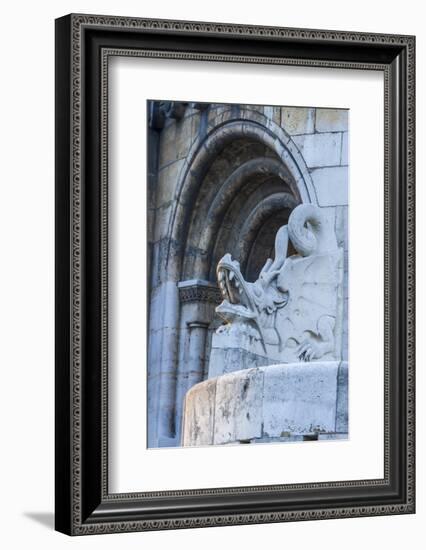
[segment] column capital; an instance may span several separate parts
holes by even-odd
[[[222,301],[220,290],[215,284],[208,281],[196,279],[191,279],[193,280],[182,281],[178,283],[180,303],[191,302],[208,302],[218,304]]]

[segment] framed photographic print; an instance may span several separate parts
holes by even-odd
[[[71,535],[413,513],[414,509],[414,36],[403,36],[70,14],[56,21],[56,529]]]

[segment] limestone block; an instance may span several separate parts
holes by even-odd
[[[336,416],[336,432],[348,433],[348,363],[343,361],[339,367],[337,381],[338,390],[337,393]]]
[[[191,130],[192,134],[192,138],[193,140],[198,138],[199,136],[202,125],[201,123],[203,115],[204,114],[200,111],[195,111],[192,117],[191,118],[192,129]]]
[[[148,444],[150,447],[155,445],[153,438],[155,432],[155,428],[157,423],[158,413],[158,399],[157,399],[160,381],[160,376],[155,374],[156,375],[149,374],[147,380],[147,385],[148,389],[147,394],[147,412],[148,434],[149,438]]]
[[[159,170],[157,179],[155,203],[156,208],[166,205],[175,199],[176,187],[177,182],[185,161],[184,159],[172,162]]]
[[[249,349],[234,347],[236,348],[228,347],[230,348],[216,347],[215,338],[217,334],[213,334],[211,351],[209,365],[209,377],[216,376],[249,368],[271,364],[272,361],[261,355],[257,355]]]
[[[231,111],[231,106],[227,104],[212,104],[209,109],[207,117],[208,119],[208,125],[210,128],[216,126],[221,116],[226,112]]]
[[[265,106],[263,109],[265,116],[271,121],[278,125],[282,124],[281,123],[281,109],[280,107],[270,106]]]
[[[311,175],[317,196],[319,206],[329,206],[348,205],[348,167],[329,167],[327,168],[319,168],[312,170]]]
[[[188,153],[195,138],[193,134],[193,118],[192,116],[186,117],[177,123],[176,136],[176,141],[175,145],[176,149],[176,159],[182,159],[187,157]]]
[[[174,323],[175,314],[178,308],[179,298],[178,289],[176,283],[172,281],[168,281],[161,284],[152,291],[150,305],[150,319],[149,321],[150,331],[155,332],[168,328],[175,328]]]
[[[348,206],[337,206],[336,209],[336,222],[335,226],[336,234],[337,241],[339,246],[343,246],[344,250],[348,250]]]
[[[341,160],[340,164],[343,165],[349,165],[349,161],[348,140],[348,132],[344,132],[342,135],[342,143],[341,156]]]
[[[280,365],[265,367],[264,372],[264,388],[263,409],[264,435],[279,436],[284,433],[297,434],[308,434],[322,432],[335,432],[335,424],[338,362],[320,362],[315,363]]]
[[[300,107],[296,108],[292,107],[281,107],[281,126],[291,135],[306,134],[313,133],[314,131],[315,109]]]
[[[178,357],[178,351],[176,343],[178,336],[178,329],[163,329],[160,334],[161,338],[160,342],[157,340],[153,341],[152,346],[154,348],[158,348],[153,353],[153,363],[158,357],[158,364],[156,370],[160,375],[164,375],[166,377],[171,376],[172,378],[176,378],[176,369]],[[173,404],[174,395],[171,395],[171,401]]]
[[[214,444],[220,444],[229,442],[235,440],[235,424],[233,420],[234,408],[234,403],[233,399],[234,391],[234,377],[229,375],[225,375],[214,380],[216,381],[216,393],[219,389],[220,398],[215,402],[213,440]]]
[[[304,158],[308,168],[340,165],[341,157],[341,147],[342,137],[340,133],[328,133],[320,134],[309,134],[297,136],[294,136],[293,141],[295,142]]]
[[[215,410],[216,378],[197,385],[187,392],[184,404],[184,418],[182,446],[192,446],[211,445],[213,441]]]
[[[315,132],[327,132],[348,131],[348,119],[349,111],[346,109],[316,109],[315,126]]]
[[[230,374],[217,377],[215,410],[214,443],[219,444],[241,440],[246,440],[261,437],[262,427],[262,404],[263,372],[257,369],[248,369],[240,372],[238,376]]]
[[[343,332],[342,337],[342,359],[346,361],[347,361],[349,357],[348,342],[348,334],[347,332]]]
[[[154,206],[148,206],[147,211],[147,222],[146,226],[147,234],[147,242],[148,246],[152,246],[152,245],[155,240],[155,213],[156,213],[154,193],[150,193],[152,200],[150,200],[150,203],[154,203]]]
[[[151,280],[150,282],[153,289],[160,285],[164,279],[167,273],[165,270],[165,266],[167,258],[167,246],[169,241],[166,238],[152,244],[151,249],[151,256],[149,257],[151,268]]]
[[[245,104],[241,104],[240,106],[241,110],[256,112],[262,114],[264,113],[264,107],[263,105]]]
[[[341,245],[337,240],[336,225],[337,207],[322,207],[321,210],[324,225],[326,229],[325,232],[329,240],[329,248],[331,249],[336,247],[336,243],[339,247]]]
[[[156,242],[161,240],[169,235],[169,227],[170,221],[175,211],[175,206],[174,202],[169,202],[156,209],[155,214],[154,239]]]
[[[300,441],[302,437],[339,433],[342,439],[348,430],[347,413],[347,364],[335,361],[312,362],[272,365],[233,372],[204,381],[192,387],[188,392],[185,399],[182,444],[186,446],[216,444],[228,444],[245,442]]]
[[[274,115],[273,107],[271,106],[264,106],[263,109],[263,111],[266,117],[271,120],[273,119],[273,113]]]
[[[281,126],[281,107],[274,107],[273,123],[274,122],[279,126]]]
[[[234,331],[230,333],[224,332],[217,332],[213,334],[212,341],[212,347],[209,365],[209,378],[255,366],[262,366],[270,363],[264,355],[264,351],[260,342],[243,332]]]
[[[160,169],[165,166],[177,160],[176,147],[176,123],[174,120],[170,120],[170,123],[163,128],[160,134],[159,153],[158,168]]]
[[[176,121],[174,120],[161,131],[159,151],[159,161],[158,165],[159,169],[164,167],[175,161],[186,157],[193,141],[193,137],[192,130],[193,130],[192,117],[185,117],[180,121]]]

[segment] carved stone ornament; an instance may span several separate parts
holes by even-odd
[[[242,275],[239,263],[227,254],[218,262],[217,277],[223,300],[216,310],[226,323],[219,327],[213,338],[209,372],[209,377],[241,369],[241,365],[249,367],[280,363],[341,359],[342,320],[343,314],[343,250],[337,246],[334,231],[328,227],[320,208],[311,204],[302,204],[295,208],[289,218],[288,225],[282,226],[277,233],[275,243],[275,260],[268,259],[254,283],[247,282]],[[288,256],[290,243],[296,253]]]
[[[208,379],[193,386],[185,395],[182,446],[302,440],[307,437],[346,438],[348,431],[348,363],[341,358],[343,303],[343,250],[338,247],[334,231],[328,226],[320,208],[311,204],[301,204],[292,211],[287,224],[278,229],[275,241],[275,258],[267,260],[255,282],[247,282],[241,273],[240,264],[227,253],[217,264],[217,278],[223,301],[215,310],[225,322],[213,336]],[[290,245],[295,252],[289,255]]]

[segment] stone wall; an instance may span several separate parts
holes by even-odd
[[[213,311],[220,300],[215,278],[215,264],[226,251],[240,260],[249,280],[273,251],[273,238],[279,226],[285,224],[292,209],[300,202],[312,202],[320,206],[336,233],[339,245],[344,248],[345,266],[344,298],[345,302],[342,359],[348,360],[347,308],[348,296],[348,111],[327,109],[163,102],[149,102],[148,165],[149,303],[148,398],[148,445],[152,447],[180,445],[183,399],[188,389],[206,378],[212,333],[220,322]]]

